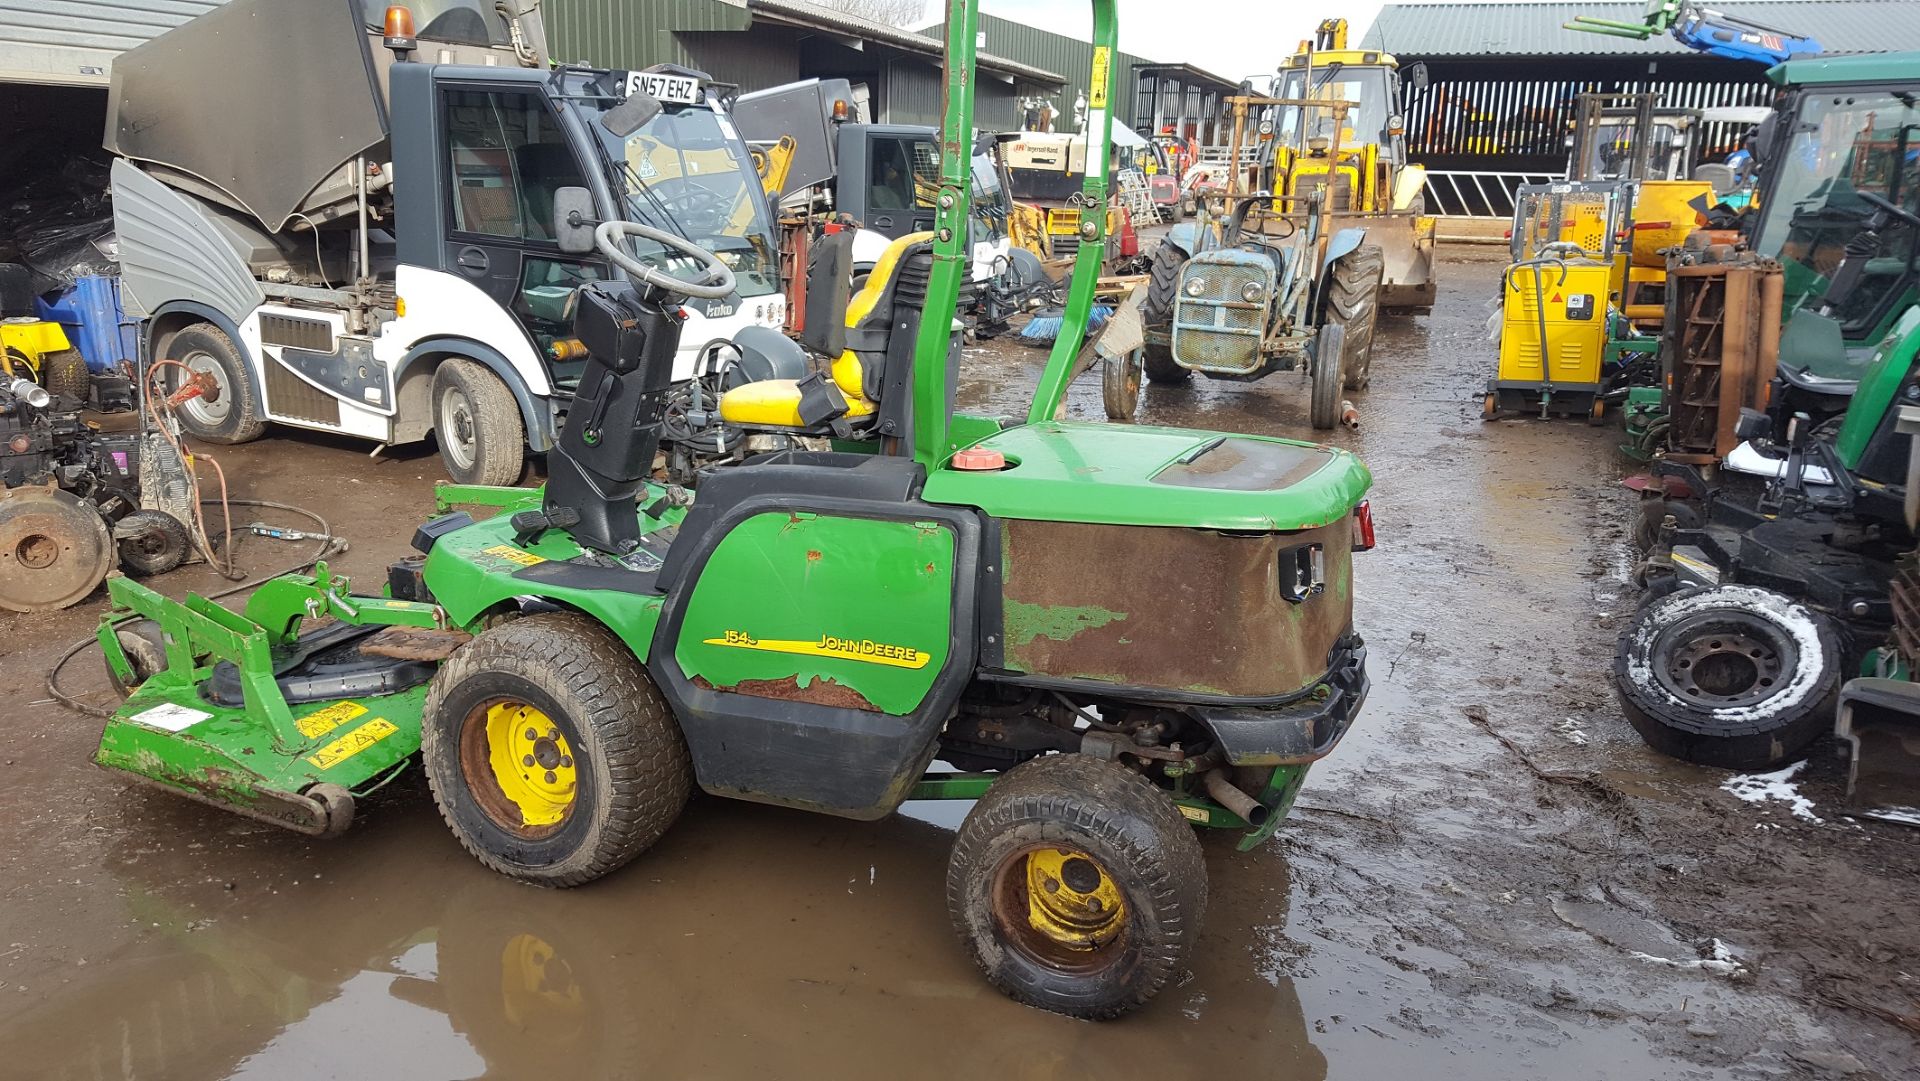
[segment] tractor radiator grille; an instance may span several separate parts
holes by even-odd
[[[1920,553],[1909,553],[1895,560],[1895,572],[1891,584],[1891,605],[1893,613],[1892,640],[1894,647],[1910,671],[1920,670]]]
[[[289,347],[331,355],[335,350],[331,324],[324,320],[269,313],[262,313],[258,319],[262,344],[283,347]]]
[[[1248,284],[1258,284],[1265,295],[1272,290],[1268,272],[1258,264],[1192,263],[1185,268],[1176,302],[1171,347],[1178,363],[1194,370],[1227,374],[1246,374],[1259,368],[1265,315],[1265,302],[1249,302],[1242,298]],[[1197,279],[1203,284],[1197,296],[1190,294],[1189,287]]]

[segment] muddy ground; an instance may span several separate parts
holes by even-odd
[[[1616,431],[1576,423],[1480,422],[1476,388],[1491,363],[1482,326],[1500,262],[1466,249],[1442,259],[1442,302],[1433,316],[1382,326],[1361,432],[1335,435],[1373,467],[1380,549],[1358,559],[1356,623],[1372,645],[1373,696],[1355,732],[1312,776],[1290,823],[1262,850],[1240,855],[1225,836],[1206,838],[1214,901],[1190,976],[1141,1014],[1116,1024],[1079,1023],[1013,1005],[980,981],[950,934],[941,893],[946,847],[965,806],[932,804],[868,825],[702,797],[652,853],[602,883],[559,894],[490,875],[457,848],[418,781],[404,780],[363,804],[350,836],[313,842],[136,786],[87,764],[100,724],[48,702],[42,673],[101,613],[100,598],[63,613],[0,620],[0,778],[0,1076],[11,1078],[921,1078],[1651,1078],[1916,1077],[1920,937],[1911,918],[1920,833],[1848,820],[1838,809],[1840,768],[1822,744],[1799,779],[1818,822],[1726,794],[1721,773],[1683,766],[1646,751],[1617,711],[1605,677],[1618,627],[1633,607]],[[362,445],[283,433],[219,454],[238,491],[313,507],[354,545],[335,565],[374,584],[428,503],[438,459],[420,452],[372,460]],[[1277,376],[1260,384],[1146,388],[1142,421],[1307,436],[1305,387]],[[970,351],[963,401],[1020,412],[1041,354],[1006,344]],[[296,559],[300,545],[249,539],[239,558],[256,571]],[[202,568],[160,580],[169,593],[219,584]],[[1098,385],[1084,379],[1071,397],[1075,415],[1099,415]],[[83,655],[69,682],[100,693],[97,661]]]

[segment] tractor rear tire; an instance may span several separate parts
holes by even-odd
[[[1150,262],[1147,294],[1140,306],[1141,323],[1148,328],[1170,328],[1181,270],[1188,258],[1179,249],[1163,241],[1155,250]],[[1189,380],[1192,373],[1175,362],[1169,347],[1150,343],[1144,346],[1144,367],[1147,377],[1155,383],[1181,383]]]
[[[75,400],[80,408],[86,408],[90,400],[91,376],[83,356],[78,350],[71,349],[43,356],[41,363],[43,385],[50,395],[68,397]]]
[[[434,372],[432,387],[433,418],[442,461],[451,479],[458,484],[505,486],[516,484],[525,468],[526,437],[518,403],[503,381],[478,362],[457,357],[444,360]]]
[[[217,388],[213,395],[190,399],[176,409],[185,432],[205,442],[228,445],[241,444],[258,439],[266,429],[259,393],[241,351],[224,331],[210,322],[190,324],[167,340],[163,359],[176,360],[197,371],[211,373]],[[178,389],[185,379],[177,368],[166,368],[163,378],[168,389]]]
[[[1345,351],[1341,362],[1345,387],[1349,391],[1365,390],[1370,380],[1370,362],[1379,310],[1378,298],[1384,273],[1384,254],[1378,246],[1364,245],[1335,261],[1328,282],[1326,322],[1342,324],[1345,331]]]
[[[1311,427],[1318,430],[1328,430],[1337,426],[1341,416],[1342,370],[1347,351],[1345,327],[1338,323],[1328,323],[1319,328],[1312,343],[1310,414]]]
[[[1016,1002],[1084,1019],[1112,1019],[1142,1007],[1184,971],[1199,934],[1207,902],[1206,870],[1200,843],[1168,795],[1138,773],[1117,764],[1075,753],[1032,758],[997,779],[968,815],[956,837],[947,874],[948,908],[957,933],[989,981]]]
[[[600,623],[576,613],[546,613],[522,617],[485,632],[454,654],[432,681],[422,721],[422,758],[436,804],[456,839],[482,863],[497,872],[537,885],[563,887],[586,883],[619,868],[652,846],[678,818],[694,787],[689,752],[671,712],[632,652]],[[509,739],[529,732],[526,758],[514,759],[495,723],[504,715]]]
[[[1832,726],[1843,664],[1841,641],[1830,619],[1779,593],[1745,584],[1675,591],[1643,605],[1618,642],[1613,673],[1615,691],[1631,724],[1654,750],[1691,762],[1728,769],[1768,769],[1789,760]]]

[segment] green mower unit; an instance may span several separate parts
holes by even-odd
[[[1085,334],[1103,253],[1109,178],[1094,165],[1064,323],[1024,422],[955,414],[951,398],[960,343],[950,313],[966,275],[976,0],[951,0],[946,30],[948,88],[935,230],[900,239],[855,298],[844,255],[829,246],[811,267],[806,341],[833,371],[736,388],[766,426],[790,414],[792,432],[835,437],[836,451],[786,451],[708,470],[693,496],[651,480],[685,299],[728,295],[733,277],[724,260],[668,232],[556,210],[557,247],[596,250],[625,276],[581,287],[570,306],[587,361],[542,489],[443,486],[436,511],[376,595],[356,592],[325,567],[262,585],[239,615],[196,597],[174,602],[118,577],[99,637],[114,679],[131,693],[105,729],[97,762],[185,795],[319,836],[345,830],[356,801],[418,761],[451,832],[485,866],[531,883],[572,887],[613,871],[649,848],[675,820],[693,790],[860,819],[881,819],[912,799],[977,800],[955,840],[945,889],[956,930],[990,981],[1018,1001],[1081,1017],[1112,1018],[1145,1004],[1185,968],[1207,905],[1206,872],[1194,826],[1237,830],[1248,849],[1278,828],[1311,766],[1342,739],[1368,694],[1364,645],[1352,626],[1352,554],[1373,546],[1366,467],[1341,449],[1277,438],[1055,420]],[[1107,162],[1116,27],[1112,0],[1095,0],[1090,164]],[[658,105],[638,88],[601,123],[641,124]]]

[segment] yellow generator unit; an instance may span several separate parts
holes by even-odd
[[[1665,249],[1681,245],[1702,220],[1696,206],[1703,198],[1708,205],[1716,199],[1710,182],[1703,180],[1649,180],[1640,182],[1633,201],[1631,234],[1620,307],[1630,322],[1639,327],[1656,331],[1663,325],[1666,275]]]
[[[1490,419],[1503,412],[1599,417],[1603,413],[1603,367],[1618,285],[1615,241],[1624,212],[1625,194],[1620,184],[1561,183],[1521,186],[1516,199],[1512,262],[1503,277],[1498,367],[1483,399],[1483,415]]]

